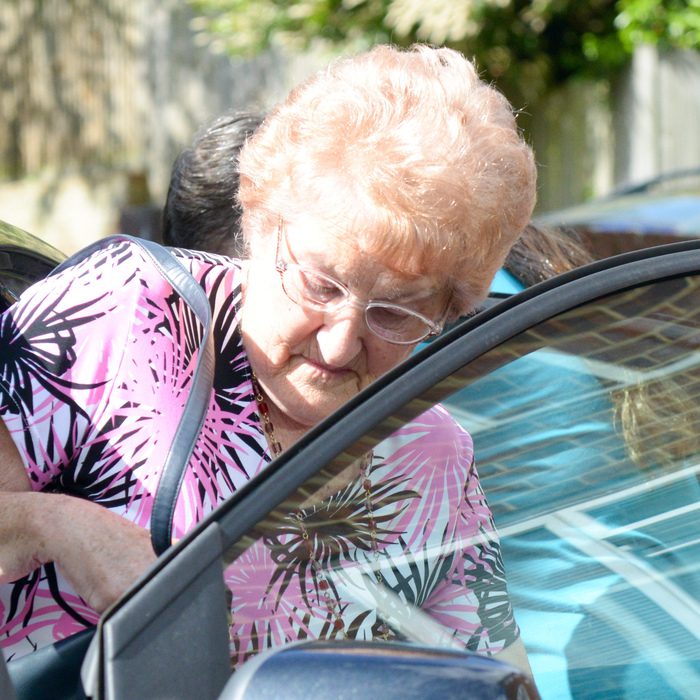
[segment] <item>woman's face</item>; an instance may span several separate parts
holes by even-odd
[[[279,238],[273,233],[256,250],[248,265],[241,325],[246,349],[259,382],[272,405],[276,426],[283,424],[290,430],[307,430],[407,356],[415,345],[397,345],[378,337],[365,325],[364,302],[381,300],[407,307],[435,321],[439,321],[448,302],[444,281],[434,276],[408,276],[391,270],[386,264],[363,251],[358,242],[326,231],[310,218],[283,225]],[[308,309],[291,300],[284,291],[280,274],[276,268],[276,259],[314,269],[340,282],[348,288],[357,302],[329,312]]]

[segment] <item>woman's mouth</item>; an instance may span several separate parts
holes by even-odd
[[[347,367],[336,367],[308,358],[304,358],[304,362],[313,374],[317,374],[320,379],[325,380],[330,380],[347,379],[348,376],[357,374],[354,370]]]

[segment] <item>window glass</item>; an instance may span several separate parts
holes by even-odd
[[[237,662],[268,646],[304,636],[407,639],[416,642],[460,647],[487,654],[514,647],[517,622],[542,698],[695,698],[700,684],[700,517],[699,450],[700,406],[700,297],[696,278],[675,278],[622,292],[556,316],[520,334],[467,365],[395,413],[331,463],[227,550],[225,575],[232,597],[232,653]]]

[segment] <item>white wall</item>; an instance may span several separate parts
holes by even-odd
[[[638,48],[628,70],[611,82],[573,81],[531,109],[532,140],[540,165],[540,186],[539,211],[546,211],[607,194],[616,187],[637,183],[671,171],[700,167],[700,53],[692,51],[659,52],[652,46]]]
[[[615,152],[615,180],[619,183],[634,183],[674,170],[700,166],[700,52],[680,51],[659,54],[653,47],[641,47],[636,51],[631,69],[622,81],[614,102],[616,147]]]

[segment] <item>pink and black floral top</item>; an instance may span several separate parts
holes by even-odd
[[[490,513],[474,467],[471,437],[437,405],[378,445],[365,475],[324,502],[295,515],[279,532],[267,531],[224,572],[231,592],[232,654],[236,662],[269,646],[300,638],[346,636],[367,639],[404,633],[363,582],[363,571],[378,567],[390,595],[419,608],[445,629],[447,636],[470,650],[495,654],[519,636],[507,594],[499,547]],[[117,239],[79,263],[34,285],[0,319],[0,414],[20,451],[33,489],[71,494],[94,501],[147,529],[161,469],[186,399],[202,329],[195,316],[137,244]],[[209,408],[178,496],[172,535],[178,539],[271,461],[252,391],[250,367],[238,328],[242,274],[236,262],[220,256],[178,250],[174,252],[200,283],[211,301],[216,367]],[[94,625],[99,617],[72,590],[53,564],[47,564],[21,580],[0,587],[0,641],[7,659],[15,658]],[[347,527],[329,531],[329,512]],[[371,513],[367,512],[367,488],[371,488]]]

